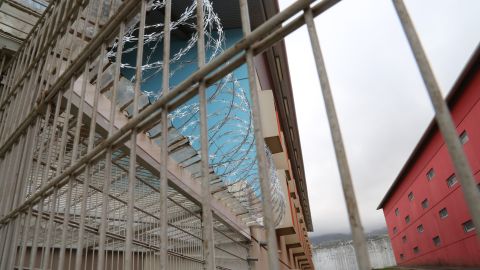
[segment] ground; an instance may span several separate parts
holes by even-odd
[[[378,268],[374,270],[434,270],[432,269],[441,270],[476,270],[480,269],[480,268],[472,268],[454,267],[389,267],[385,268]]]

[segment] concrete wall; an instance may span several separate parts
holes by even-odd
[[[313,249],[313,259],[316,269],[321,270],[353,270],[358,269],[353,246],[351,241],[339,241],[339,242],[317,247]],[[368,240],[368,250],[373,269],[374,268],[382,268],[395,265],[395,258],[394,258],[390,240],[387,235],[377,238]]]

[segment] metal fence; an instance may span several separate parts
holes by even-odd
[[[7,68],[6,83],[0,94],[0,201],[0,269],[246,269],[256,267],[248,255],[250,237],[242,225],[230,223],[228,213],[224,213],[212,201],[212,175],[209,164],[206,102],[206,89],[243,64],[247,63],[260,186],[260,190],[270,269],[279,269],[275,228],[264,140],[262,136],[255,76],[254,57],[303,25],[307,25],[326,107],[351,226],[359,269],[371,269],[343,143],[319,42],[313,19],[336,4],[340,0],[325,0],[317,3],[306,0],[299,0],[251,31],[247,1],[239,0],[244,38],[207,63],[205,53],[204,1],[197,0],[196,16],[198,60],[198,69],[171,90],[169,83],[171,0],[164,0],[163,95],[151,104],[142,102],[141,82],[145,35],[145,19],[152,2],[144,0],[58,0],[52,2]],[[480,200],[475,188],[472,174],[460,144],[449,113],[402,0],[393,0],[394,4],[406,33],[434,106],[439,127],[445,138],[475,224],[480,227]],[[199,169],[196,175],[184,173],[172,157],[181,138],[171,139],[176,130],[168,122],[168,113],[193,97],[198,97],[200,105],[200,138]],[[138,24],[134,95],[125,103],[120,73],[125,30]],[[187,192],[174,180],[179,177],[201,179],[196,192]],[[144,141],[146,134],[155,126],[159,128],[160,145],[156,148]],[[115,54],[113,60],[105,56],[112,50]]]

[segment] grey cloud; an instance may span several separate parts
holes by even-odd
[[[383,214],[376,207],[408,157],[433,116],[432,110],[417,68],[390,1],[368,0],[345,0],[316,19],[316,23],[341,124],[364,226],[368,231],[384,225]],[[308,36],[306,30],[302,28],[286,39],[300,134],[301,138],[315,234],[349,231],[349,227],[327,121],[312,55],[308,49]],[[480,2],[471,0],[454,1],[450,0],[434,0],[414,1],[405,1],[445,94],[451,86],[480,40],[480,33],[477,29],[480,19],[475,11],[480,10]],[[294,0],[280,0],[281,6],[285,7]]]

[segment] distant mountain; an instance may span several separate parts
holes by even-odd
[[[347,234],[338,233],[334,234],[327,234],[323,235],[315,236],[310,237],[311,242],[313,245],[317,245],[321,243],[336,241],[347,241],[352,239],[351,234]]]
[[[384,227],[382,228],[376,229],[371,231],[367,233],[367,238],[368,236],[372,236],[383,235],[388,234],[388,231],[386,227]]]
[[[328,234],[316,236],[311,236],[310,239],[313,246],[315,246],[323,243],[327,243],[342,241],[347,241],[352,240],[352,238],[351,234],[337,233],[333,233],[335,234]],[[366,236],[368,238],[375,238],[375,237],[380,235],[384,235],[388,232],[386,227],[382,228],[381,228],[373,230],[367,233]]]

